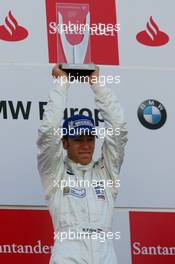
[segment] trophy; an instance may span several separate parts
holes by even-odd
[[[90,5],[86,4],[59,3],[58,3],[56,8],[57,12],[57,17],[59,28],[59,32],[57,44],[58,63],[60,64],[60,68],[68,73],[72,77],[76,79],[80,79],[80,76],[86,76],[95,70],[95,65],[91,63],[90,35],[90,17],[89,6]]]

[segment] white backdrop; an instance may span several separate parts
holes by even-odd
[[[17,21],[19,25],[25,28],[29,33],[28,37],[22,41],[4,41],[0,40],[0,63],[23,63],[27,64],[44,63],[48,63],[47,33],[46,29],[45,0],[36,0],[38,1],[32,0],[28,1],[14,0],[15,1],[7,0],[1,0],[0,19],[0,25],[5,25],[5,19],[11,9],[12,14]]]
[[[124,162],[121,173],[121,186],[119,192],[119,196],[116,205],[120,207],[168,207],[173,208],[175,204],[174,193],[174,178],[173,178],[175,167],[173,154],[175,145],[173,139],[174,115],[174,96],[172,85],[175,80],[174,73],[170,71],[142,70],[111,70],[109,67],[101,68],[101,74],[120,74],[121,83],[111,87],[118,96],[125,111],[125,115],[128,122],[129,138]],[[7,119],[4,120],[5,106],[1,107],[0,119],[1,127],[1,165],[0,204],[40,205],[44,204],[39,176],[36,167],[36,151],[37,129],[40,125],[39,112],[39,102],[46,102],[49,90],[52,89],[52,79],[50,74],[52,66],[1,66],[1,100],[6,101],[7,113]],[[163,127],[157,130],[150,130],[142,126],[137,117],[137,109],[142,102],[151,98],[159,101],[165,106],[167,113],[167,121]],[[70,112],[70,108],[90,108],[94,114],[94,103],[93,93],[87,84],[76,84],[70,86],[68,105],[68,112]],[[8,100],[12,102],[15,110],[18,101],[22,101],[25,111],[27,104],[31,104],[28,120],[24,120],[20,111],[17,119],[13,119]],[[99,155],[100,142],[96,149],[95,158]]]
[[[175,5],[174,1],[152,0],[143,1],[135,0],[129,1],[131,0],[117,0],[117,7],[118,19],[121,25],[121,29],[119,32],[119,39],[120,61],[120,66],[127,66],[132,68],[137,67],[146,67],[153,68],[151,67],[164,68],[173,68],[175,65],[173,54],[175,53],[175,44],[174,40],[175,32],[174,21],[175,23],[174,11]],[[139,43],[136,39],[136,34],[146,29],[146,25],[150,18],[151,15],[161,32],[162,31],[169,35],[170,40],[166,45],[155,47],[146,46]]]

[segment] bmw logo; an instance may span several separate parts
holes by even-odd
[[[139,121],[140,121],[143,126],[149,129],[158,129],[162,127],[165,123],[166,121],[167,115],[166,111],[164,107],[160,102],[153,99],[148,99],[140,104],[140,105],[137,112]]]

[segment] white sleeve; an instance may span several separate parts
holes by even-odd
[[[124,148],[127,142],[127,134],[126,123],[124,119],[124,115],[119,102],[116,96],[111,89],[104,86],[100,86],[99,84],[93,84],[92,88],[95,94],[95,98],[96,104],[99,109],[104,121],[106,129],[108,129],[113,132],[108,135],[106,130],[106,133],[102,147],[102,153],[100,159],[104,166],[108,177],[114,181],[117,180],[123,160],[124,154]]]
[[[50,91],[49,95],[49,99],[44,111],[43,120],[41,126],[38,131],[38,141],[37,139],[38,153],[37,157],[38,165],[38,170],[40,174],[45,193],[46,199],[47,199],[50,192],[54,188],[55,182],[59,181],[63,173],[64,164],[63,157],[63,149],[61,139],[61,133],[58,133],[62,125],[64,109],[65,110],[68,91],[68,83],[62,85],[55,81],[54,85],[54,89]]]

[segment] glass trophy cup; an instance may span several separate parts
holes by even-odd
[[[78,4],[68,3],[58,3],[56,7],[57,21],[57,25],[59,25],[59,32],[57,42],[57,52],[58,56],[57,61],[59,64],[61,69],[65,71],[69,74],[77,79],[81,76],[86,76],[95,70],[95,65],[91,63],[90,33],[90,19],[89,4],[82,4],[76,3]]]

